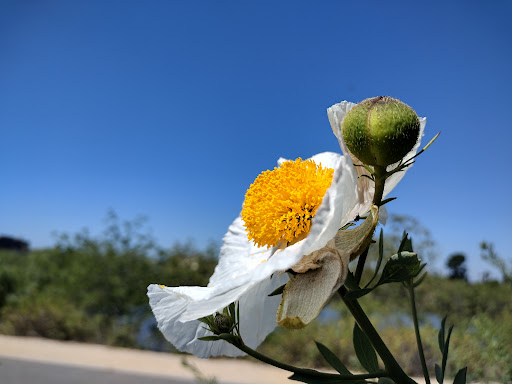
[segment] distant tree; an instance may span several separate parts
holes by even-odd
[[[0,249],[10,250],[22,252],[25,252],[29,250],[29,246],[28,242],[18,239],[6,236],[0,236]]]
[[[465,255],[461,254],[452,254],[449,258],[446,264],[450,271],[449,274],[450,279],[458,279],[467,280],[467,276],[466,259]]]
[[[480,244],[481,252],[481,258],[488,262],[500,271],[502,275],[502,279],[504,283],[512,284],[512,265],[498,255],[494,249],[494,245],[491,243],[483,242]]]

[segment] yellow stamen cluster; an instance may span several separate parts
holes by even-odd
[[[308,235],[311,225],[311,221],[325,194],[331,183],[334,170],[317,165],[313,160],[303,160],[299,158],[294,161],[286,161],[278,168],[261,173],[247,191],[241,215],[250,240],[259,246],[276,246],[286,242],[287,245]]]

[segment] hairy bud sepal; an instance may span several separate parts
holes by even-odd
[[[384,96],[380,96],[364,100],[348,112],[343,121],[342,126],[343,139],[351,152],[363,163],[368,165],[385,167],[402,159],[416,144],[420,130],[419,118],[413,109],[399,100]]]
[[[224,308],[222,312],[217,312],[214,314],[197,319],[201,322],[207,325],[206,329],[212,332],[215,336],[208,336],[197,338],[200,340],[209,341],[220,340],[220,339],[228,341],[232,339],[226,338],[230,335],[236,338],[240,338],[239,323],[238,324],[239,314],[239,307],[238,303],[231,303],[229,306]]]

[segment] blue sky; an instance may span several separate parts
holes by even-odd
[[[461,250],[470,258],[470,273],[476,278],[488,267],[479,262],[479,241],[492,241],[501,257],[512,258],[507,242],[512,234],[510,198],[511,127],[512,44],[511,3],[466,1],[413,4],[409,2],[345,1],[300,2],[122,1],[3,1],[0,6],[0,164],[3,182],[0,191],[0,234],[26,238],[34,248],[54,244],[53,232],[75,232],[86,226],[94,233],[100,230],[109,207],[127,220],[139,215],[148,216],[153,235],[164,246],[191,238],[201,247],[211,239],[219,242],[231,221],[239,214],[245,191],[259,173],[274,166],[278,157],[305,158],[322,151],[340,151],[327,119],[326,108],[344,99],[356,102],[379,94],[400,98],[427,119],[426,139],[441,131],[441,137],[419,160],[392,194],[399,198],[387,207],[393,213],[414,215],[432,232],[442,258]]]

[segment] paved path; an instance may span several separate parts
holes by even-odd
[[[22,359],[16,359],[0,357],[0,383],[3,384],[195,384],[193,380],[172,378],[165,376],[143,375],[108,369],[100,369],[92,367],[84,367],[72,365],[58,364]]]
[[[14,375],[32,375],[24,381],[13,381],[12,384],[67,383],[77,384],[116,383],[144,383],[154,384],[166,382],[168,384],[196,383],[193,373],[181,363],[185,357],[189,363],[194,365],[207,378],[215,377],[219,384],[291,384],[287,378],[290,374],[279,369],[247,360],[233,359],[198,359],[193,356],[110,347],[101,345],[66,342],[30,337],[16,337],[0,335],[0,365],[0,384],[10,384]],[[77,372],[77,380],[83,377],[91,379],[87,381],[56,381],[62,376],[50,376],[53,375],[66,375],[70,372]],[[133,377],[132,381],[116,381],[118,377]],[[51,377],[55,381],[36,381],[44,377]],[[91,380],[101,376],[101,382]],[[143,381],[135,380],[144,377]]]

